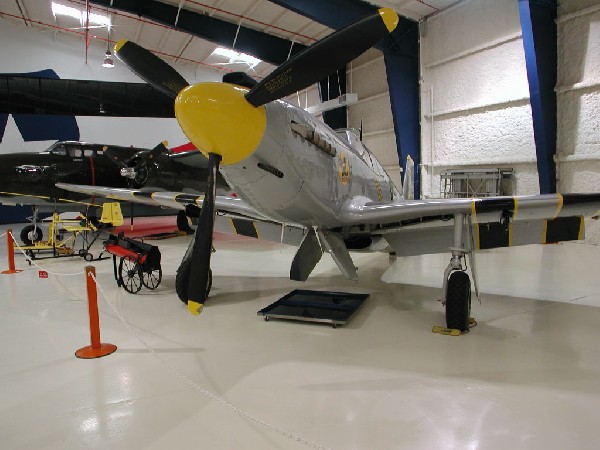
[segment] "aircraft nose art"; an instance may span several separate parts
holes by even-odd
[[[248,91],[232,84],[214,83],[200,83],[187,87],[180,92],[175,101],[175,115],[182,129],[191,142],[206,155],[211,152],[222,156],[222,164],[234,164],[248,157],[258,146],[263,136],[266,126],[266,114],[264,106],[254,107],[248,103],[243,95]]]

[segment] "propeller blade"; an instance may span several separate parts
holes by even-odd
[[[216,178],[222,156],[214,153],[209,154],[207,187],[194,237],[194,241],[192,252],[188,286],[188,309],[194,314],[200,313],[206,300],[209,280],[210,261],[212,252],[212,243],[215,214],[216,182]]]
[[[122,39],[115,46],[114,51],[116,55],[128,68],[145,81],[156,89],[174,99],[181,90],[189,85],[185,79],[167,63],[146,49],[128,40]]]
[[[120,154],[115,150],[107,146],[106,145],[103,149],[104,151],[104,155],[112,162],[116,164],[121,168],[127,168],[128,166],[124,158],[122,158]]]
[[[392,9],[382,8],[372,14],[350,25],[331,34],[307,48],[282,64],[261,81],[246,94],[246,100],[253,106],[257,107],[286,96],[303,89],[325,78],[336,70],[359,56],[388,34],[394,30],[399,20],[397,14]]]
[[[166,141],[163,141],[151,150],[143,153],[140,152],[135,158],[138,159],[138,163],[135,166],[136,169],[138,169],[146,166],[157,159],[162,153],[168,153],[168,150],[166,146]]]

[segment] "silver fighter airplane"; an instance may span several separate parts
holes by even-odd
[[[234,232],[299,245],[298,251],[291,265],[290,278],[305,281],[325,251],[329,253],[345,277],[354,280],[359,278],[349,250],[384,251],[403,256],[450,251],[452,257],[444,274],[446,318],[448,328],[468,331],[471,299],[471,281],[465,270],[465,257],[478,249],[583,239],[583,216],[600,214],[600,193],[441,200],[410,200],[403,198],[373,154],[364,146],[353,130],[334,131],[308,113],[280,99],[316,82],[362,53],[395,28],[398,18],[394,11],[384,8],[344,29],[335,32],[284,63],[259,83],[243,78],[190,85],[165,62],[132,42],[122,41],[115,46],[115,53],[132,71],[174,100],[176,117],[185,134],[209,159],[208,187],[205,197],[175,192],[149,192],[60,184],[61,188],[122,200],[184,209],[191,215],[199,215],[198,227],[176,275],[177,292],[192,313],[199,313],[209,293],[211,282],[210,260],[215,217],[228,216]],[[238,197],[216,196],[215,179],[219,169]]]

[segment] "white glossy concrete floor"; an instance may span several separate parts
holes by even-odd
[[[444,325],[443,309],[439,302],[442,273],[449,255],[400,258],[391,264],[387,255],[354,255],[361,279],[357,284],[345,281],[327,256],[306,284],[286,279],[294,248],[249,240],[231,240],[220,234],[213,257],[214,282],[212,294],[201,317],[190,316],[174,292],[174,273],[190,237],[158,241],[163,257],[163,282],[156,291],[130,295],[115,286],[111,259],[94,263],[99,283],[119,314],[99,295],[102,340],[119,346],[114,354],[95,360],[76,359],[73,352],[90,343],[83,266],[88,264],[78,258],[38,261],[48,272],[80,274],[39,278],[38,268],[27,266],[22,256],[15,257],[20,274],[0,275],[0,449],[195,449],[300,449],[309,445],[339,449],[596,449],[600,438],[600,303],[599,282],[600,248],[576,243],[482,252],[478,261],[484,304],[474,303],[472,312],[479,324],[468,334],[454,338],[431,333],[432,325]],[[345,327],[334,329],[329,326],[276,320],[266,322],[255,313],[295,288],[371,293],[370,298]],[[6,269],[6,239],[0,239],[0,270]]]

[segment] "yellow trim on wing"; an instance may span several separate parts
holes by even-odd
[[[253,221],[251,222],[255,230],[256,235],[256,239],[260,239],[260,235],[256,226],[256,223]]]
[[[541,243],[544,244],[545,244],[547,239],[547,234],[548,222],[549,221],[545,220],[543,222],[543,229],[541,239]]]
[[[0,195],[6,195],[22,197],[27,197],[36,198],[44,200],[55,200],[48,196],[44,196],[28,194],[15,193],[0,191]],[[87,203],[87,202],[72,200],[59,198],[57,199],[59,202],[79,204],[89,206],[98,207],[102,207],[102,204]],[[90,197],[94,197],[95,195],[91,193]]]
[[[514,204],[514,208],[512,218],[512,220],[516,220],[518,213],[519,206],[517,197],[513,197]]]
[[[562,209],[563,205],[563,197],[561,194],[557,194],[558,199],[558,203],[556,212],[552,219],[554,219],[558,217]]]
[[[585,237],[585,221],[583,217],[580,217],[580,226],[578,234],[578,240],[583,240]]]

